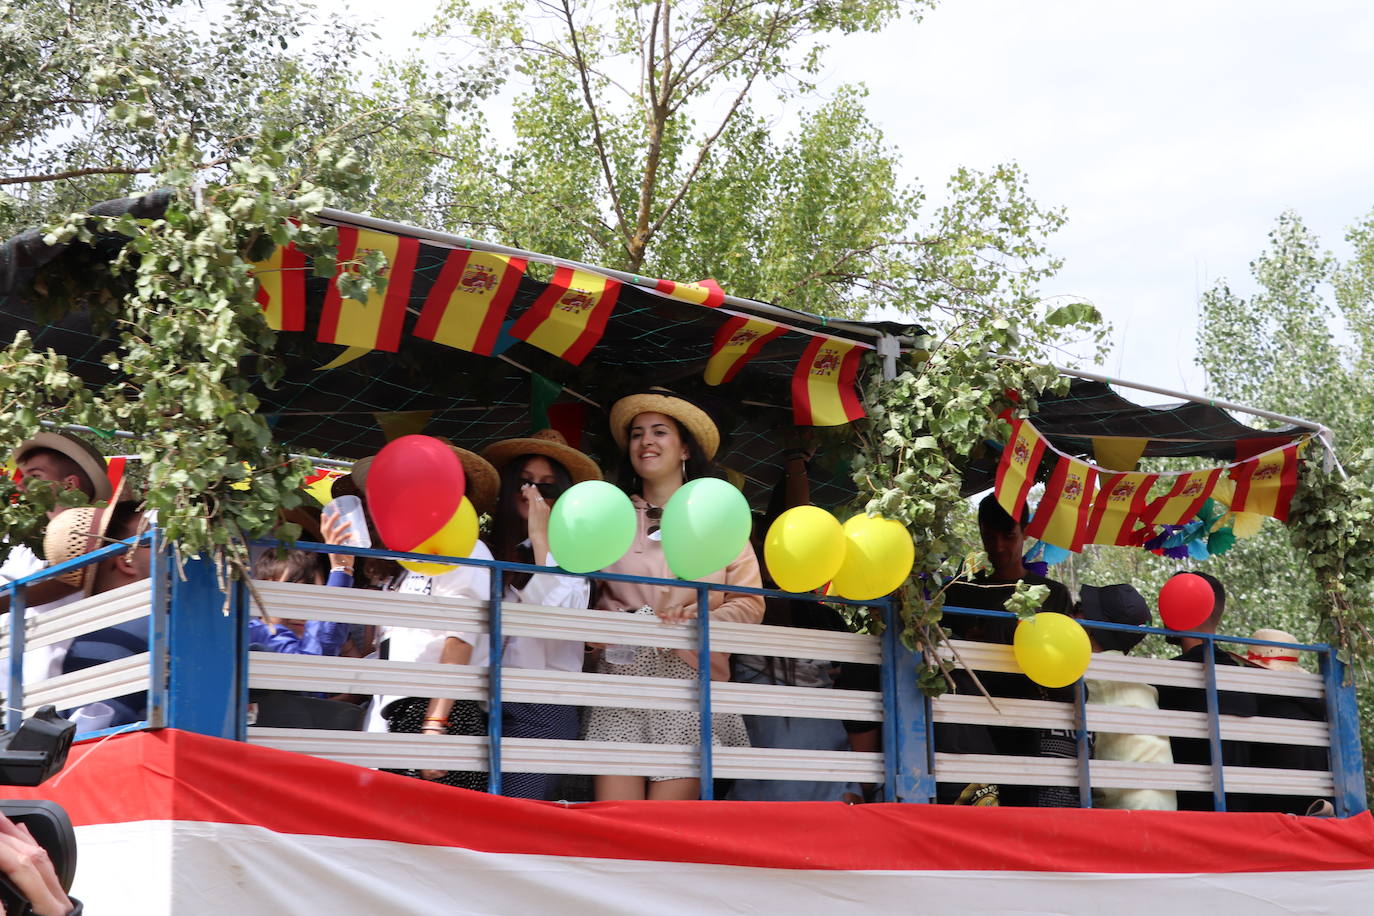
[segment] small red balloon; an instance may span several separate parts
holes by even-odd
[[[384,545],[393,550],[410,551],[440,530],[453,516],[464,496],[465,478],[461,460],[449,445],[433,437],[420,435],[410,435],[398,438],[387,444],[375,457],[366,477],[366,491],[368,508]]]
[[[1206,620],[1215,606],[1215,595],[1210,584],[1200,576],[1184,573],[1171,577],[1161,590],[1158,602],[1161,620],[1166,628],[1179,631],[1191,631]]]

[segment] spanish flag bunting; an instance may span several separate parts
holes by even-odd
[[[1014,519],[1021,519],[1027,496],[1035,481],[1035,476],[1046,449],[1046,442],[1026,419],[1011,420],[1011,435],[999,461],[995,482],[995,494],[1000,505]]]
[[[761,319],[736,316],[724,323],[715,335],[711,356],[704,373],[705,383],[712,386],[731,381],[745,365],[758,354],[766,343],[785,333],[786,329]]]
[[[1146,509],[1146,497],[1159,475],[1143,473],[1124,473],[1104,477],[1091,507],[1085,543],[1107,544],[1119,546],[1137,546],[1141,543],[1136,526]]]
[[[109,502],[112,506],[124,497],[124,487],[127,468],[127,456],[116,456],[107,459],[107,477],[111,486],[112,497]]]
[[[1291,500],[1297,486],[1298,442],[1246,461],[1233,466],[1229,475],[1235,482],[1235,491],[1231,504],[1232,512],[1256,513],[1286,521]]]
[[[1077,459],[1061,456],[1048,483],[1044,494],[1026,531],[1027,537],[1035,538],[1078,553],[1086,542],[1090,505],[1097,474],[1090,465]]]
[[[1156,498],[1148,504],[1143,520],[1148,526],[1165,525],[1182,525],[1197,515],[1205,502],[1211,495],[1224,468],[1217,468],[1209,471],[1201,470],[1179,475],[1170,490],[1163,496]]]
[[[448,254],[441,272],[427,297],[413,331],[415,336],[481,355],[491,355],[501,327],[526,267],[525,259],[481,251],[454,250]]]
[[[325,468],[317,467],[305,478],[304,489],[321,505],[327,505],[331,500],[334,481],[348,472],[337,468]]]
[[[800,426],[838,426],[866,416],[855,387],[858,369],[865,347],[857,343],[826,337],[816,337],[806,348],[793,375],[792,388],[794,423]]]
[[[550,285],[510,329],[510,335],[557,356],[574,365],[579,365],[602,337],[608,320],[615,306],[621,285],[617,280],[569,267],[558,267]]]
[[[249,264],[257,282],[256,301],[262,306],[268,326],[278,331],[303,331],[305,327],[305,300],[306,264],[304,255],[293,243],[286,246],[277,246],[266,260]]]
[[[340,271],[347,269],[344,265],[372,250],[382,251],[388,264],[383,272],[387,280],[385,292],[373,289],[366,302],[342,297],[338,287],[338,274],[330,283],[326,294],[317,337],[320,342],[395,352],[399,347],[419,246],[417,239],[350,227],[340,227],[338,231]]]
[[[712,308],[715,308],[723,304],[725,293],[714,279],[704,279],[693,283],[677,283],[667,280],[657,280],[655,290],[668,297]]]

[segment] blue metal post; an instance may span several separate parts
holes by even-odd
[[[503,570],[498,567],[491,570],[489,614],[489,695],[488,736],[489,742],[488,765],[489,769],[488,790],[489,794],[500,795],[502,791],[502,773],[501,746],[503,725],[502,672],[504,642],[502,632],[502,603],[504,588]]]
[[[901,643],[901,620],[893,604],[886,599],[881,606],[885,621],[884,636],[882,642],[883,742],[888,801],[927,803],[934,801],[936,788],[933,772],[931,700],[920,690],[917,674],[920,658]]]
[[[161,727],[167,724],[167,692],[170,577],[171,566],[168,546],[158,528],[152,532],[150,561],[151,605],[149,633],[149,689],[147,720],[150,727]]]
[[[1081,808],[1093,808],[1092,800],[1090,764],[1091,750],[1090,733],[1087,728],[1087,716],[1086,705],[1087,693],[1085,680],[1081,678],[1074,684],[1075,702],[1075,714],[1077,765],[1079,789],[1079,803]]]
[[[10,651],[8,676],[6,728],[12,732],[19,728],[24,717],[23,708],[23,666],[26,638],[27,586],[22,585],[15,587],[10,599],[9,622]]]
[[[171,604],[168,626],[167,726],[233,740],[242,740],[245,734],[245,710],[247,654],[246,624],[247,606],[241,589],[233,590],[226,614],[225,597],[213,561],[204,558],[187,560],[179,575],[174,569],[171,578]]]
[[[1224,771],[1219,716],[1219,701],[1216,682],[1215,643],[1210,636],[1204,636],[1205,651],[1204,667],[1210,755],[1213,789],[1214,810],[1219,811],[1226,811]]]
[[[1345,817],[1367,810],[1367,804],[1357,705],[1353,681],[1347,677],[1347,666],[1339,660],[1328,646],[1320,655],[1320,671],[1324,681],[1328,723],[1330,731],[1330,764],[1334,786],[1334,806],[1338,816]]]
[[[699,756],[700,776],[700,799],[712,800],[714,796],[713,775],[713,722],[712,718],[709,620],[710,614],[709,589],[700,585],[697,590],[697,612],[699,647],[698,676],[700,723],[700,752]]]

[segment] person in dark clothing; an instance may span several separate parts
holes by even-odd
[[[959,615],[953,608],[1005,611],[1005,603],[1014,593],[1018,582],[1048,587],[1049,594],[1040,609],[1071,614],[1072,599],[1068,588],[1061,583],[1030,572],[1023,567],[1026,518],[1014,519],[998,502],[992,493],[979,503],[979,533],[992,570],[975,576],[971,582],[958,581],[948,587],[945,597],[946,618],[954,638],[1011,645],[1017,622],[1014,618],[995,618]],[[947,753],[990,753],[1019,756],[1076,756],[1076,741],[1073,732],[957,724],[936,724],[935,733],[936,750]],[[1073,698],[1073,688],[1048,689],[1019,673],[979,672],[979,680],[992,696],[1070,702]],[[1049,807],[1078,806],[1077,790],[1070,787],[1038,787],[1003,785],[998,788],[999,804]],[[961,669],[953,673],[956,694],[976,695],[980,692],[969,673]],[[939,802],[953,802],[966,793],[963,785],[941,784],[936,792]]]
[[[1305,745],[1290,745],[1255,742],[1251,749],[1251,765],[1261,767],[1322,771],[1329,770],[1328,752],[1324,747]],[[1323,701],[1307,698],[1267,694],[1256,696],[1260,715],[1275,718],[1322,722],[1326,719]],[[1254,795],[1249,797],[1249,811],[1276,811],[1298,815],[1308,814],[1315,806],[1320,809],[1322,800],[1310,795]],[[1303,672],[1295,651],[1279,646],[1249,646],[1246,660],[1267,670]],[[1293,635],[1284,631],[1265,628],[1254,632],[1250,638],[1283,643],[1298,643]]]
[[[1169,710],[1207,712],[1206,691],[1195,688],[1160,685],[1160,709]],[[1212,764],[1208,739],[1171,737],[1174,762],[1178,764]],[[1223,716],[1254,716],[1259,714],[1257,699],[1253,694],[1218,691],[1218,713]],[[1211,585],[1214,596],[1214,607],[1208,618],[1196,627],[1194,631],[1216,634],[1225,611],[1226,593],[1221,581],[1206,573],[1193,572]],[[1169,637],[1184,651],[1173,660],[1203,664],[1206,658],[1208,648],[1206,640],[1193,637]],[[1252,747],[1249,742],[1226,740],[1222,742],[1222,761],[1224,766],[1250,766]],[[1214,810],[1212,792],[1180,791],[1178,795],[1178,810]],[[1253,667],[1245,659],[1222,649],[1213,640],[1212,651],[1216,665]],[[1248,810],[1248,797],[1227,792],[1226,801],[1227,810]]]

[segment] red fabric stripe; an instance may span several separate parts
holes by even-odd
[[[395,353],[399,347],[414,277],[415,265],[418,257],[419,243],[417,239],[406,237],[399,237],[395,263],[388,265],[387,272],[388,280],[382,319],[379,325],[376,348]]]
[[[1234,450],[1234,461],[1239,462],[1251,458],[1280,447],[1292,441],[1290,437],[1281,436],[1279,437],[1265,437],[1238,439],[1235,443]]]
[[[338,271],[331,281],[327,289],[317,333],[317,340],[328,343],[333,342],[337,334],[338,323],[340,318],[342,299],[338,289]],[[341,264],[352,260],[356,254],[358,239],[358,229],[351,227],[337,227],[338,241],[337,261]]]
[[[858,373],[864,351],[863,347],[855,346],[844,356],[838,382],[840,398],[846,417],[851,421],[864,417],[866,413],[858,394],[856,385]]]
[[[426,298],[412,332],[415,336],[432,341],[437,333],[453,293],[461,279],[471,253],[470,251],[454,249],[449,252],[439,275]]]
[[[12,798],[48,798],[64,806],[78,825],[161,819],[258,825],[280,833],[348,837],[503,853],[818,870],[1022,871],[1054,873],[1189,874],[1374,869],[1374,822],[1368,813],[1344,820],[1265,814],[1006,808],[888,804],[849,806],[836,803],[624,802],[566,806],[496,797],[290,753],[169,730],[133,734],[73,748],[67,774],[37,788],[8,788]]]
[[[782,327],[775,327],[775,329],[764,334],[754,340],[745,350],[738,354],[720,380],[722,385],[733,380],[747,363],[755,357],[767,343],[785,333],[787,329]],[[749,318],[736,316],[729,319],[717,332],[713,341],[712,352],[713,357],[722,350],[736,332],[748,324]]]
[[[1115,542],[1115,546],[1139,546],[1143,541],[1140,534],[1135,529],[1135,522],[1143,517],[1147,508],[1147,498],[1150,491],[1158,479],[1158,475],[1150,475],[1142,483],[1134,495],[1128,519],[1123,525]]]
[[[813,420],[808,385],[809,373],[818,352],[825,342],[822,338],[816,337],[811,340],[799,360],[792,379],[792,392],[794,424],[801,426],[812,425]]]
[[[1045,531],[1059,501],[1067,475],[1069,465],[1067,459],[1061,457],[1056,462],[1052,473],[1034,515],[1026,529],[1026,537],[1040,538]]]
[[[304,253],[292,243],[287,246],[282,256],[281,295],[281,331],[299,332],[305,330],[306,264]]]
[[[562,295],[568,290],[574,269],[566,267],[557,267],[553,278],[546,288],[529,308],[516,320],[511,329],[512,336],[522,340],[528,339],[540,325],[550,317],[554,308]]]
[[[519,288],[520,280],[526,269],[527,263],[526,259],[511,257],[474,344],[474,352],[489,357],[493,352],[502,326],[506,320],[510,305]]]
[[[1239,507],[1242,511],[1248,500],[1253,473],[1258,467],[1258,461],[1251,459],[1237,465],[1231,470],[1230,476],[1235,483],[1235,488],[1232,500],[1232,507]]]
[[[698,281],[698,285],[708,289],[710,292],[707,298],[703,301],[702,306],[710,308],[717,308],[723,303],[725,294],[723,290],[715,280],[709,278]]]
[[[605,289],[587,318],[584,329],[574,342],[562,356],[564,360],[574,365],[579,365],[596,345],[604,334],[607,324],[616,304],[621,286],[620,280],[605,278]]]
[[[1298,461],[1298,444],[1293,444],[1283,450],[1284,462],[1281,478],[1281,483],[1277,497],[1274,517],[1285,523],[1288,519],[1290,505],[1298,483],[1297,467]]]

